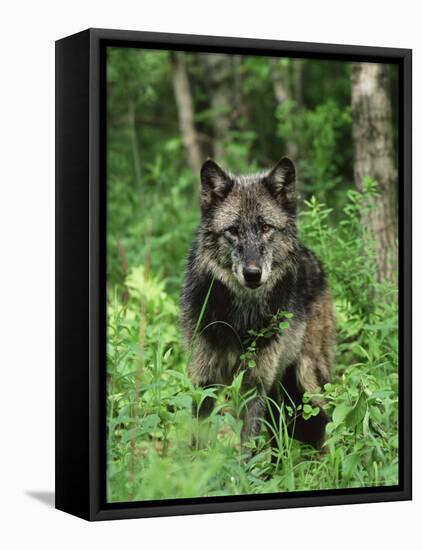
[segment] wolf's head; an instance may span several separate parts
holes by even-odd
[[[291,258],[297,246],[296,228],[295,167],[291,160],[284,156],[271,171],[255,175],[237,176],[227,173],[211,159],[205,162],[201,170],[202,242],[207,258],[217,276],[233,286],[255,289],[278,279],[291,265]]]

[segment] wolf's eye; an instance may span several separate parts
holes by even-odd
[[[264,233],[268,233],[270,231],[271,227],[271,226],[267,224],[263,224],[261,227],[261,231]]]
[[[237,227],[235,226],[231,226],[227,228],[226,231],[228,233],[232,236],[236,236],[236,238],[239,234],[239,231]]]

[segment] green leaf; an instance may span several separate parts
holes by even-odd
[[[340,403],[335,409],[333,413],[333,422],[335,427],[337,427],[344,422],[345,419],[352,409],[353,408],[349,405],[345,403]]]
[[[290,319],[294,317],[294,314],[292,312],[282,311],[281,310],[280,315],[288,319]]]
[[[363,421],[363,434],[366,438],[367,437],[370,435],[369,420],[370,416],[370,411],[368,407],[367,407]]]
[[[163,362],[167,362],[167,361],[169,358],[172,352],[172,348],[170,347],[165,353],[163,357]]]
[[[184,408],[190,410],[192,406],[192,397],[189,395],[183,394],[179,394],[173,398],[169,400],[169,404],[174,405],[175,407],[183,409]]]
[[[360,458],[361,458],[359,453],[354,453],[349,455],[344,459],[342,467],[343,471],[343,475],[347,478],[350,478],[357,466],[360,462]]]
[[[355,405],[352,410],[348,413],[346,419],[345,417],[345,422],[348,427],[353,429],[357,427],[363,421],[367,408],[367,401],[364,392],[362,392],[359,397]]]
[[[335,424],[333,422],[329,422],[326,426],[326,432],[328,435],[332,433],[335,427]]]
[[[370,413],[371,419],[375,420],[375,422],[380,423],[382,422],[382,416],[381,412],[377,406],[376,405],[372,405],[371,407],[370,405]]]
[[[311,416],[316,416],[318,415],[320,411],[320,407],[316,406],[317,407],[313,407],[312,410]]]
[[[144,433],[148,433],[156,429],[160,421],[159,415],[155,414],[150,414],[143,419],[141,423],[141,431]]]

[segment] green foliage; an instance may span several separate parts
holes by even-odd
[[[191,350],[184,349],[178,323],[180,291],[187,253],[199,218],[197,178],[188,171],[178,126],[168,54],[162,52],[112,49],[108,66],[107,282],[108,324],[107,353],[107,493],[109,501],[145,500],[397,484],[398,474],[398,393],[397,290],[377,283],[373,242],[359,220],[377,192],[374,182],[366,181],[365,196],[353,191],[349,102],[349,75],[343,64],[304,60],[303,104],[285,103],[278,107],[273,95],[271,66],[267,57],[244,58],[240,68],[240,88],[249,120],[241,117],[228,133],[224,153],[228,168],[241,172],[268,166],[283,154],[287,142],[293,138],[300,147],[299,170],[303,200],[298,222],[302,240],[323,260],[334,300],[338,327],[334,379],[315,395],[306,395],[298,407],[288,401],[280,406],[280,419],[266,422],[265,429],[251,444],[255,453],[245,458],[240,454],[241,411],[253,393],[242,395],[242,381],[246,371],[255,367],[256,340],[287,329],[292,314],[281,311],[264,331],[252,331],[242,347],[241,368],[228,388],[194,388],[186,372]],[[324,452],[316,452],[287,437],[287,422],[300,415],[307,420],[318,413],[321,406],[331,415]],[[189,54],[186,61],[192,80],[197,126],[207,141],[213,116],[197,56]],[[191,410],[207,399],[216,401],[211,417],[200,423]],[[272,462],[267,438],[271,435],[277,443]],[[286,59],[283,66],[291,75],[291,63]]]
[[[230,387],[201,389],[193,387],[186,373],[189,351],[183,350],[178,329],[177,295],[169,292],[170,278],[152,275],[146,281],[142,265],[131,269],[123,286],[130,292],[127,304],[121,303],[122,288],[116,285],[113,301],[109,305],[108,365],[108,498],[113,501],[191,497],[195,496],[270,492],[396,484],[398,472],[397,451],[397,311],[393,289],[378,289],[370,256],[360,263],[362,252],[372,249],[358,219],[363,197],[351,191],[342,222],[334,228],[328,225],[329,210],[313,199],[307,203],[300,217],[300,227],[304,238],[324,260],[335,300],[338,318],[338,339],[336,365],[333,381],[316,394],[304,396],[304,403],[296,408],[290,402],[282,405],[279,425],[268,422],[265,430],[252,444],[255,454],[243,462],[240,451],[241,411],[251,394],[242,396],[241,385],[244,370],[239,372]],[[333,419],[328,425],[325,453],[321,454],[288,438],[286,420],[300,414],[306,419],[318,413],[320,406],[324,406]],[[141,304],[147,302],[147,327],[144,347],[144,369],[141,376],[138,422],[133,426],[133,409]],[[245,369],[254,368],[255,340],[287,328],[291,313],[281,312],[263,332],[252,331],[241,358]],[[191,416],[192,404],[200,405],[206,399],[215,399],[215,407],[209,418],[201,422]],[[267,440],[270,433],[276,438],[275,461],[271,462]],[[136,429],[135,474],[131,479],[133,451],[130,443]],[[381,291],[391,298],[368,303],[369,297]],[[366,205],[374,191],[369,190],[365,199]],[[192,447],[192,437],[202,443]],[[350,254],[355,260],[352,267],[349,263]],[[161,254],[158,246],[153,253]]]
[[[300,151],[299,172],[305,194],[314,194],[321,200],[329,204],[333,190],[338,188],[342,181],[340,168],[347,162],[351,163],[350,149],[340,150],[338,142],[343,132],[351,132],[351,116],[349,107],[340,107],[333,99],[329,99],[311,109],[301,108],[292,100],[288,100],[280,104],[277,108],[276,115],[278,122],[278,135],[286,141],[293,140]]]
[[[289,322],[285,320],[293,318],[293,314],[289,312],[280,311],[271,317],[271,318],[267,327],[258,331],[252,329],[248,331],[249,337],[243,344],[244,348],[244,352],[240,356],[240,363],[242,367],[253,368],[256,366],[256,362],[257,344],[260,339],[269,338],[275,335],[281,335],[289,326]]]

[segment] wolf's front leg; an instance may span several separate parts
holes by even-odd
[[[245,451],[245,445],[250,439],[259,435],[265,414],[266,406],[266,388],[260,376],[257,368],[246,372],[242,384],[242,393],[244,397],[244,403],[241,416],[243,420],[243,424],[241,434],[241,447]]]
[[[267,396],[274,382],[280,359],[281,349],[278,338],[269,345],[263,349],[261,349],[255,358],[257,364],[253,369],[246,371],[243,386],[244,392],[253,388],[255,392],[254,397],[248,401],[247,396],[243,414],[244,420],[241,437],[243,446],[249,438],[256,437],[259,433],[267,412]]]
[[[250,439],[259,435],[263,419],[265,415],[265,397],[262,391],[260,389],[257,394],[246,402],[243,409],[243,423],[241,435],[241,445],[243,449],[245,444]]]
[[[196,388],[201,388],[205,389],[211,387],[216,383],[213,365],[213,354],[199,341],[193,351],[191,361],[188,368],[189,376]],[[210,415],[214,407],[215,399],[211,396],[206,396],[202,401],[198,395],[198,401],[194,401],[192,410],[194,418],[204,418]]]

